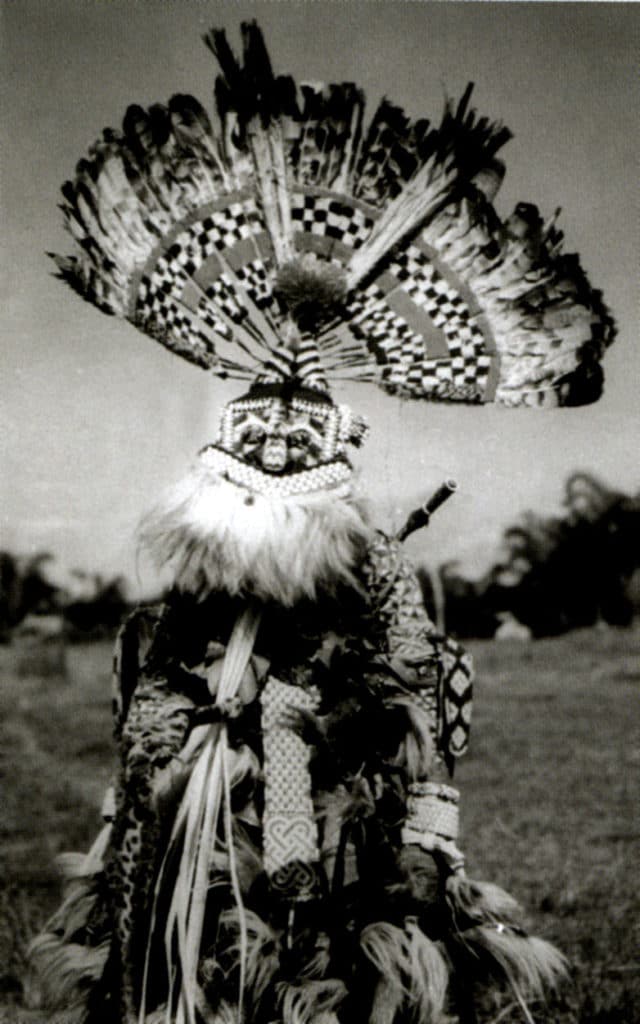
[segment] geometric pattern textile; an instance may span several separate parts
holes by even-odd
[[[318,835],[311,792],[311,779],[309,771],[310,749],[287,721],[286,715],[297,710],[314,711],[320,702],[318,694],[270,677],[261,693],[265,788],[263,824],[263,849],[265,869],[273,886],[289,896],[299,899],[311,896],[315,887],[315,864],[319,861]]]
[[[468,747],[471,722],[473,691],[473,664],[471,656],[452,638],[445,637],[440,641],[442,664],[441,728],[441,746],[451,757],[456,758],[465,753]]]

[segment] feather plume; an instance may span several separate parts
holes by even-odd
[[[338,979],[329,978],[321,980],[308,980],[299,985],[282,982],[278,985],[278,999],[281,1009],[283,1024],[318,1024],[343,1002],[348,992],[343,982]]]
[[[360,154],[357,168],[354,195],[375,206],[382,207],[388,199],[397,196],[403,185],[417,171],[420,164],[413,127],[402,109],[383,98],[374,114],[367,130]],[[422,123],[423,130],[429,126]]]
[[[483,960],[490,971],[497,968],[511,987],[519,1000],[544,1000],[550,990],[555,990],[563,979],[567,977],[567,961],[555,947],[545,940],[518,933],[507,925],[481,925],[467,930],[459,937],[465,946]]]
[[[364,95],[353,83],[322,85],[304,83],[301,87],[302,102],[301,109],[289,131],[290,139],[288,158],[292,173],[298,185],[322,187],[349,194],[354,185],[356,160],[360,143],[364,112]]]
[[[448,877],[446,883],[446,899],[454,920],[460,922],[460,927],[465,927],[467,922],[498,923],[505,923],[518,926],[522,917],[522,910],[514,897],[495,884],[472,880],[462,873],[455,873]]]
[[[281,947],[280,934],[248,907],[245,911],[246,947],[245,974],[247,999],[254,1009],[258,1007],[275,977],[279,968]],[[241,936],[241,922],[236,908],[223,912],[220,916],[220,925],[229,936],[229,942],[225,944],[225,961],[228,956],[232,965],[229,970],[239,969],[244,946]]]
[[[289,93],[275,80],[263,38],[255,22],[242,24],[244,51],[244,65],[237,60],[222,32],[212,31],[205,36],[205,41],[216,57],[222,72],[216,83],[216,96],[223,123],[232,111],[237,117],[241,138],[250,152],[260,204],[273,248],[276,266],[280,266],[294,256],[290,198],[287,180],[285,146],[282,118],[283,102]]]
[[[402,239],[412,236],[442,206],[448,205],[471,179],[483,170],[487,159],[492,160],[496,152],[508,139],[510,133],[484,119],[476,120],[474,113],[467,108],[473,86],[469,86],[455,111],[447,105],[438,133],[430,132],[428,123],[410,124],[402,110],[383,101],[372,123],[372,131],[381,134],[381,138],[370,137],[365,152],[370,162],[375,159],[376,147],[381,147],[384,155],[381,165],[385,172],[384,209],[368,239],[350,261],[348,280],[351,288],[367,277],[384,256],[392,251]]]
[[[447,990],[449,973],[443,957],[437,946],[423,934],[414,920],[408,919],[403,930],[388,922],[376,922],[367,926],[361,933],[360,942],[362,950],[381,976],[381,980],[376,991],[376,1001],[381,1005],[376,1009],[375,1002],[370,1024],[378,1024],[378,1019],[391,1022],[403,1006],[410,1007],[420,1020],[433,1024],[442,1021]]]
[[[94,947],[65,940],[63,936],[45,931],[33,941],[29,953],[30,968],[37,977],[37,983],[30,984],[30,998],[35,1005],[54,1011],[63,1010],[69,1014],[69,1022],[80,1021],[87,1009],[87,1003],[91,990],[101,980],[107,960],[110,944],[109,939]]]

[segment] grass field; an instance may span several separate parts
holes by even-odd
[[[572,962],[572,980],[557,1005],[535,1017],[546,1024],[632,1024],[640,1020],[639,912],[640,821],[638,815],[640,752],[640,628],[633,631],[593,630],[529,644],[481,642],[470,644],[478,668],[471,753],[460,763],[456,779],[462,791],[463,842],[470,874],[504,884],[526,905],[532,930],[558,944]],[[60,851],[86,848],[99,826],[98,808],[114,762],[110,732],[109,644],[70,646],[63,655],[50,648],[0,646],[3,790],[0,832],[1,923],[0,928],[0,1021],[18,1020],[25,944],[57,902],[59,888],[52,860]],[[522,1017],[496,1011],[485,1018],[506,1024]]]

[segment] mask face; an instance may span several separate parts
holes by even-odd
[[[309,469],[322,463],[325,449],[325,422],[322,416],[314,416],[278,399],[272,399],[272,409],[239,411],[233,418],[234,445],[243,461],[271,473],[294,472],[301,469]]]
[[[228,404],[223,411],[217,446],[246,463],[266,472],[278,474],[293,473],[314,468],[344,456],[347,442],[357,443],[353,430],[354,418],[346,407],[336,406],[329,402],[309,400],[301,397],[294,397],[289,400],[272,396],[256,398],[243,398]]]

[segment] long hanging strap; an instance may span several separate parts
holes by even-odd
[[[320,695],[314,690],[306,690],[270,677],[261,694],[265,786],[263,828],[264,862],[271,884],[285,899],[302,900],[312,898],[316,889],[316,866],[319,859],[317,822],[315,818],[309,767],[310,753],[309,747],[290,725],[285,715],[293,710],[316,711]]]
[[[139,1024],[144,1024],[146,1014],[145,999],[151,939],[157,904],[166,865],[177,846],[179,853],[179,865],[165,926],[165,952],[170,986],[166,1018],[167,1024],[196,1024],[196,1005],[198,996],[197,973],[209,879],[210,861],[224,803],[228,797],[227,738],[225,725],[216,723],[209,727],[177,811],[169,843],[156,884],[139,1019]],[[251,603],[239,615],[234,625],[226,651],[215,703],[220,704],[236,697],[252,653],[261,617],[261,608]],[[175,992],[176,980],[180,991]],[[176,954],[179,967],[176,971]]]

